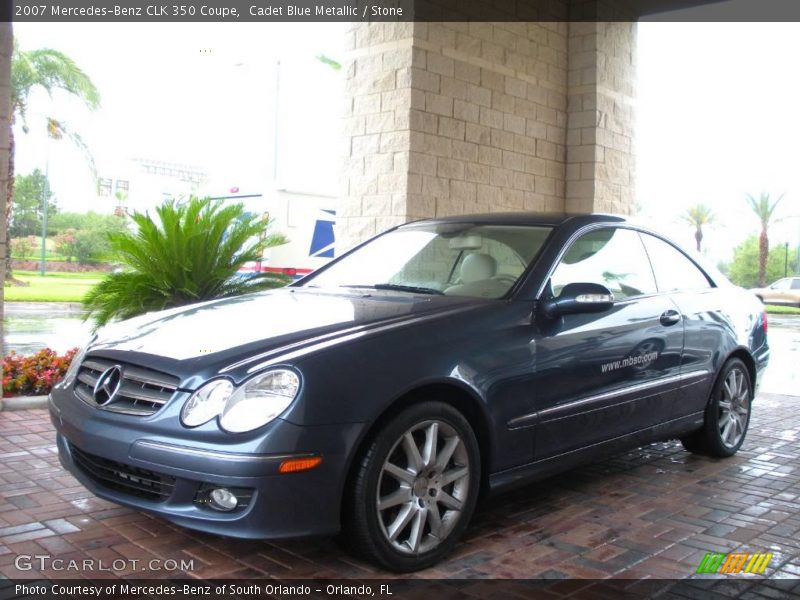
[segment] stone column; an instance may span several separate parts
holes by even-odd
[[[534,22],[358,23],[348,33],[349,60],[345,60],[346,78],[344,160],[337,229],[337,254],[392,225],[413,219],[493,211],[576,212],[630,212],[633,202],[633,107],[635,23],[567,22],[570,4],[565,0],[551,3],[563,20]]]
[[[7,192],[9,157],[9,143],[8,128],[10,121],[10,85],[11,57],[13,49],[13,41],[12,24],[8,22],[0,22],[0,217],[0,271],[0,349],[4,349],[4,340],[3,313],[5,273],[7,245],[7,224],[5,218],[5,210],[7,199]]]
[[[636,22],[576,22],[569,24],[569,63],[566,188],[566,211],[573,213],[604,212],[627,214],[632,212],[635,203],[634,192],[635,180],[634,127],[635,53]]]
[[[343,158],[340,197],[337,213],[337,254],[382,230],[408,220],[407,201],[409,172],[411,108],[419,106],[420,96],[411,87],[412,70],[419,64],[420,52],[413,47],[414,23],[354,23],[346,35],[349,55],[344,67],[346,76],[343,133]]]

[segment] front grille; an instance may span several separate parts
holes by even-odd
[[[87,475],[97,483],[107,488],[150,500],[162,501],[167,499],[173,492],[176,481],[174,477],[96,456],[86,452],[71,444],[70,449],[75,464]]]
[[[110,411],[140,416],[146,416],[154,414],[171,398],[178,384],[176,377],[140,367],[98,358],[89,358],[82,363],[79,369],[74,391],[79,398],[86,403],[95,407]],[[95,400],[94,389],[98,380],[104,372],[117,365],[121,371],[121,380],[118,392],[107,402],[100,404]]]

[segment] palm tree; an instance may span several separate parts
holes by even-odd
[[[770,198],[769,194],[762,192],[758,199],[749,194],[747,196],[747,200],[751,208],[758,218],[761,224],[761,230],[759,238],[759,252],[758,283],[759,287],[764,287],[766,283],[766,274],[769,251],[768,229],[776,208],[783,197],[783,194],[777,198],[774,202],[770,202]]]
[[[703,231],[704,226],[712,224],[716,218],[713,212],[707,205],[700,203],[688,208],[681,217],[686,222],[695,229],[696,250],[701,253],[702,240],[704,236]]]
[[[108,234],[113,253],[124,269],[110,274],[89,291],[83,302],[89,317],[94,316],[96,329],[114,318],[127,319],[147,312],[283,286],[291,280],[287,277],[268,273],[259,273],[244,277],[237,272],[245,263],[258,261],[266,248],[284,244],[288,241],[283,234],[268,233],[269,221],[249,217],[241,204],[225,205],[216,200],[192,198],[186,203],[180,205],[170,200],[155,209],[159,220],[152,220],[149,215],[135,212],[130,217],[137,231]]]
[[[28,133],[27,113],[30,95],[37,88],[43,88],[51,97],[54,90],[62,90],[80,99],[92,111],[99,106],[100,98],[98,90],[87,75],[65,54],[56,50],[45,48],[27,51],[20,50],[15,40],[12,58],[11,73],[11,117],[9,125],[9,168],[7,188],[7,201],[5,218],[7,226],[10,222],[13,201],[15,165],[14,156],[15,145],[14,128],[17,118],[21,120],[23,132]],[[47,135],[55,140],[66,136],[83,150],[88,150],[80,136],[70,130],[64,122],[47,116],[46,125]],[[10,259],[7,264],[7,270],[10,274]]]

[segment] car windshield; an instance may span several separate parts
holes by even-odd
[[[494,225],[454,223],[423,223],[404,226],[376,238],[307,280],[304,286],[386,289],[403,292],[488,298],[500,298],[509,291],[538,253],[552,228],[544,226]]]

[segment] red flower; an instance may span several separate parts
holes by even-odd
[[[21,356],[13,351],[3,358],[3,377],[2,381],[4,397],[16,395],[45,394],[49,392],[54,384],[63,377],[78,349],[74,348],[61,355],[48,347],[30,356]]]

